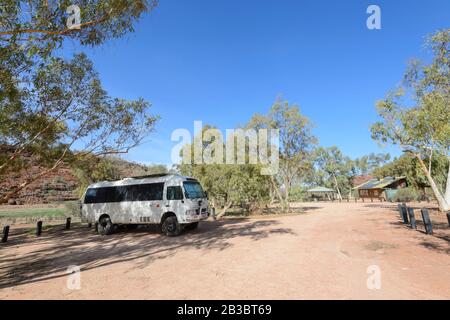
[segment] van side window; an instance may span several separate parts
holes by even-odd
[[[132,202],[137,201],[146,201],[163,200],[163,195],[164,183],[154,183],[152,184],[145,184],[124,186],[92,188],[87,190],[86,193],[84,202],[87,204],[102,203],[116,203],[126,201]]]
[[[86,192],[84,200],[84,203],[88,204],[96,202],[95,201],[95,200],[97,192],[98,189],[91,189],[93,188],[89,189]]]
[[[180,186],[175,186],[173,187],[167,187],[167,200],[183,200],[183,195],[182,190]]]
[[[164,183],[156,183],[152,184],[133,185],[127,187],[127,192],[126,201],[148,201],[161,200],[163,199],[163,195]]]

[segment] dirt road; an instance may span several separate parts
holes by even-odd
[[[81,225],[69,231],[49,230],[38,240],[23,229],[13,229],[10,242],[0,245],[0,299],[282,299],[450,299],[450,233],[444,216],[432,216],[436,235],[428,236],[421,232],[423,225],[419,223],[419,231],[412,231],[400,223],[395,205],[383,203],[315,204],[304,204],[305,214],[294,216],[208,221],[202,224],[198,230],[189,232],[177,238],[167,238],[147,229],[119,233],[109,237],[101,237]],[[69,290],[66,282],[74,286],[73,278],[68,278],[67,268],[72,265],[81,267],[81,290]],[[367,285],[369,276],[371,285],[374,279],[380,279],[381,289],[369,289]],[[379,269],[381,278],[374,278]],[[420,218],[418,210],[415,215]]]

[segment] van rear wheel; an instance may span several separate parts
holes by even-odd
[[[113,233],[114,231],[114,226],[112,223],[111,219],[107,216],[102,218],[101,218],[98,224],[98,233],[102,235],[109,235]]]
[[[176,216],[169,216],[163,221],[162,226],[162,232],[167,236],[172,237],[180,235],[181,231],[181,227],[177,220]]]

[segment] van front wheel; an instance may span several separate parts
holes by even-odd
[[[162,226],[162,232],[167,236],[173,237],[176,236],[180,235],[181,231],[181,227],[177,220],[176,216],[169,216],[163,221]]]

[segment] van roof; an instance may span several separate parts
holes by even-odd
[[[196,179],[189,177],[176,174],[154,174],[156,175],[151,175],[134,177],[130,177],[115,181],[107,181],[99,182],[89,185],[88,188],[97,188],[114,186],[131,185],[143,184],[154,183],[164,183],[170,181],[174,183],[186,181],[197,181]]]

